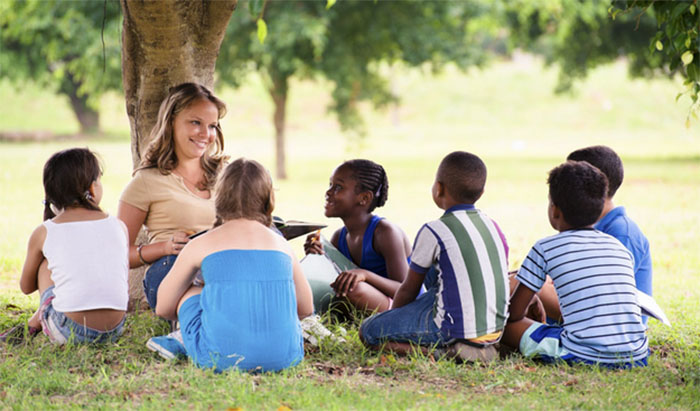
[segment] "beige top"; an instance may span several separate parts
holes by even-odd
[[[124,190],[121,196],[120,200],[137,208],[147,213],[144,224],[147,230],[149,244],[156,242],[168,240],[176,231],[184,231],[192,234],[212,227],[215,219],[215,206],[213,189],[209,199],[204,199],[194,194],[187,188],[183,179],[175,174],[162,175],[158,169],[153,168],[139,170]]]

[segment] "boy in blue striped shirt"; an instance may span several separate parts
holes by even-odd
[[[487,171],[481,159],[473,154],[457,151],[446,156],[440,163],[432,190],[433,199],[436,205],[446,212],[438,219],[424,224],[416,236],[407,275],[397,291],[391,309],[366,319],[360,327],[360,338],[367,345],[374,349],[382,347],[398,353],[405,353],[419,346],[425,354],[436,347],[449,356],[464,361],[491,361],[497,354],[493,344],[499,339],[506,322],[508,297],[507,268],[507,243],[497,224],[473,205],[483,194]],[[419,295],[422,283],[428,291]]]
[[[617,368],[626,368],[645,365],[649,351],[647,338],[637,302],[632,257],[629,251],[616,239],[593,228],[604,206],[608,183],[603,172],[584,161],[568,161],[550,171],[548,180],[550,197],[548,213],[550,223],[559,233],[536,242],[523,263],[517,275],[519,283],[510,300],[510,317],[502,340],[504,344],[520,350],[527,357],[537,357],[547,362],[561,360],[571,363],[578,362],[596,364]],[[550,276],[559,301],[562,325],[548,325],[534,322],[524,316],[527,305],[547,280]]]
[[[613,199],[624,178],[624,167],[621,159],[615,151],[607,146],[597,145],[576,150],[568,155],[567,160],[586,161],[597,168],[605,174],[608,180],[608,188],[606,201],[600,219],[593,227],[616,238],[631,252],[634,258],[634,272],[636,287],[641,291],[652,296],[652,264],[649,241],[638,226],[626,213],[625,206],[614,206]],[[646,326],[648,317],[643,315],[643,320]]]

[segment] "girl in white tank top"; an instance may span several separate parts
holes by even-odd
[[[42,331],[54,342],[62,344],[70,341],[79,343],[115,341],[122,334],[128,299],[128,239],[126,227],[120,220],[105,213],[99,208],[102,192],[100,164],[95,155],[87,149],[74,148],[55,153],[44,166],[43,177],[45,196],[44,223],[35,229],[29,239],[28,252],[20,279],[20,288],[27,295],[38,289],[41,297],[39,309],[29,320],[27,325],[18,325],[0,335],[0,341],[11,344],[21,343]]]

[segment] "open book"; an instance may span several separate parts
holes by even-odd
[[[321,235],[320,240],[323,247],[324,255],[314,254],[307,254],[300,262],[302,268],[306,277],[309,282],[313,293],[314,305],[316,313],[321,313],[328,310],[331,299],[335,294],[330,285],[341,272],[358,267],[353,262],[346,257],[325,238]]]
[[[326,225],[301,221],[295,220],[288,220],[286,221],[279,217],[273,216],[273,227],[280,232],[285,239],[289,240],[312,232],[326,227]],[[189,236],[191,240],[207,232],[208,228]]]
[[[643,315],[647,315],[656,319],[660,321],[665,325],[672,326],[665,314],[653,298],[653,297],[641,291],[637,290],[637,299]]]
[[[272,218],[274,226],[281,232],[285,239],[289,240],[312,232],[326,227],[326,225],[296,220],[288,220],[286,221],[276,216]]]

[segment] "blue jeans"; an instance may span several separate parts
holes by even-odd
[[[158,289],[160,284],[172,267],[177,257],[176,255],[167,255],[155,261],[146,272],[143,280],[144,290],[148,303],[151,309],[155,309]]]
[[[360,328],[363,340],[369,345],[376,346],[388,341],[411,343],[427,346],[443,346],[447,342],[434,321],[437,287],[432,287],[420,295],[412,302],[404,306],[371,316],[363,321]]]
[[[113,330],[103,331],[97,330],[78,323],[69,318],[62,312],[56,311],[52,304],[52,300],[55,298],[54,291],[55,286],[49,286],[41,296],[40,303],[40,320],[44,332],[53,343],[64,344],[70,342],[78,344],[81,343],[101,343],[114,342],[123,334],[123,328],[126,316],[121,321]]]

